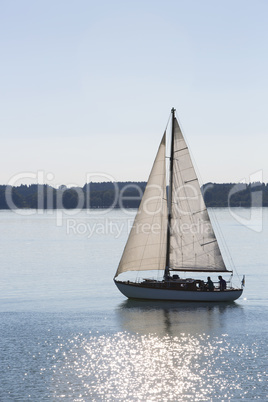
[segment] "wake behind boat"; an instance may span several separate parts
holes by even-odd
[[[238,299],[243,291],[243,287],[234,289],[229,281],[226,289],[214,288],[209,288],[203,279],[182,278],[175,272],[208,273],[231,273],[226,267],[204,202],[200,187],[187,146],[175,115],[175,109],[171,110],[171,147],[169,159],[169,186],[167,195],[166,182],[166,131],[163,136],[132,228],[117,270],[114,279],[116,286],[128,298],[159,300],[188,301],[232,301]],[[161,278],[140,278],[140,272],[147,271],[162,273]],[[131,271],[137,273],[135,280],[126,278],[125,275]],[[118,275],[124,278],[119,280]]]

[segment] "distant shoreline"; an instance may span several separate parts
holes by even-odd
[[[79,209],[138,208],[147,182],[103,182],[101,183],[90,183],[86,184],[82,187],[75,187],[69,188],[62,186],[56,189],[48,185],[33,184],[13,187],[5,185],[0,185],[0,210],[7,209]],[[205,203],[207,207],[268,207],[268,184],[258,182],[249,184],[237,183],[206,183],[202,188]]]

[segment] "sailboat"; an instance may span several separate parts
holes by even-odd
[[[243,285],[239,288],[233,288],[230,280],[224,291],[217,286],[210,291],[205,281],[195,277],[204,273],[211,274],[226,273],[234,273],[226,268],[204,201],[198,180],[189,151],[175,114],[175,108],[171,109],[171,137],[170,155],[166,158],[166,130],[161,140],[158,151],[144,193],[114,278],[114,282],[123,295],[129,298],[153,300],[221,302],[233,301],[239,298],[243,291]],[[141,278],[140,274],[144,275],[144,271],[157,272],[157,277]],[[169,160],[169,184],[167,192],[166,179],[166,159]],[[125,278],[131,271],[137,276],[133,279]],[[179,277],[183,271],[184,278]]]

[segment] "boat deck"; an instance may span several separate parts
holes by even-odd
[[[160,281],[149,279],[145,279],[141,282],[123,281],[116,281],[123,284],[134,286],[141,288],[156,289],[185,290],[190,291],[205,292],[209,292],[205,285],[204,281],[191,279],[180,279],[165,281],[166,280]],[[226,292],[236,289],[232,287],[228,287],[223,291]],[[222,292],[220,289],[215,287],[215,289],[211,292]]]

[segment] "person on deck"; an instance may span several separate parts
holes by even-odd
[[[219,285],[220,291],[224,291],[226,288],[226,281],[221,277],[223,276],[218,276],[219,281]]]
[[[211,279],[211,277],[207,277],[207,280],[206,287],[208,291],[214,291],[214,285]]]

